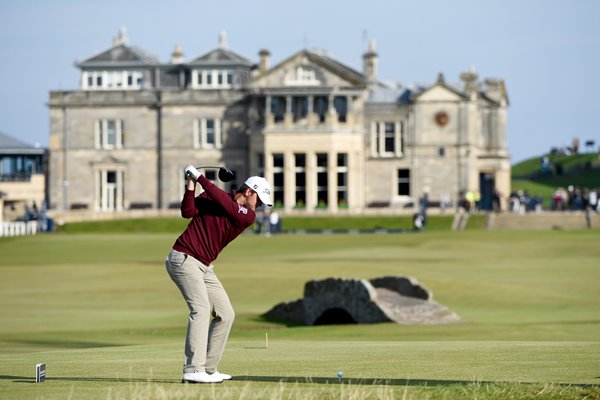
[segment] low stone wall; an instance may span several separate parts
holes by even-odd
[[[499,214],[489,213],[487,219],[487,229],[492,230],[573,230],[593,228],[600,228],[600,214],[578,211],[574,212],[549,212],[518,214],[510,213],[503,213]]]
[[[181,216],[179,209],[160,210],[154,209],[142,209],[140,210],[131,210],[110,212],[90,211],[86,210],[76,211],[71,211],[63,213],[50,211],[48,212],[49,217],[53,218],[56,224],[61,225],[65,223],[91,221],[118,220],[149,218],[176,218]]]

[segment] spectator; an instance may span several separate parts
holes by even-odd
[[[582,209],[585,210],[591,209],[590,200],[590,192],[588,188],[587,187],[583,189],[582,196]]]
[[[542,211],[543,207],[543,200],[542,196],[538,193],[536,193],[536,195],[531,199],[530,204],[530,210],[539,213]]]
[[[549,174],[550,172],[550,161],[548,157],[549,156],[543,156],[541,160],[541,174],[544,176]]]
[[[499,191],[498,190],[494,190],[492,197],[492,207],[493,211],[497,213],[501,212],[501,195]]]
[[[571,149],[574,154],[577,154],[579,150],[580,142],[579,138],[575,137],[574,139],[573,137]]]
[[[443,193],[440,198],[440,210],[442,214],[444,214],[446,209],[450,207],[451,205],[450,195],[447,193]]]
[[[595,190],[591,190],[589,194],[589,200],[590,208],[594,211],[598,212],[598,196],[600,193],[600,188],[599,188]]]
[[[274,209],[269,216],[270,228],[271,233],[279,233],[281,230],[281,221],[279,215]]]
[[[261,223],[262,227],[262,231],[261,231],[264,235],[268,237],[272,235],[271,234],[270,215],[268,211],[265,211],[262,215],[262,221]]]
[[[523,191],[519,191],[519,201],[520,205],[519,209],[519,213],[523,214],[528,211],[530,211],[530,201],[531,199],[529,194],[527,190]]]
[[[458,205],[463,209],[466,211],[468,211],[468,206],[466,198],[466,192],[465,190],[461,190],[458,195],[459,201]]]
[[[254,223],[254,233],[258,234],[262,234],[263,230],[264,210],[263,210],[259,208],[256,211],[256,217]]]
[[[470,211],[474,210],[475,200],[475,193],[470,190],[466,192],[465,197],[466,203],[465,201],[466,206],[466,208],[465,206],[467,212],[472,212]]]
[[[479,211],[481,207],[480,201],[481,199],[481,195],[479,191],[475,191],[477,192],[474,192],[474,203],[476,211]]]
[[[520,207],[520,204],[519,195],[517,191],[513,190],[511,193],[509,197],[510,211],[514,212],[518,212]]]
[[[564,189],[565,188],[559,187],[554,193],[552,197],[552,210],[557,211],[564,211],[567,199],[567,194]]]
[[[423,226],[425,226],[427,222],[427,210],[429,202],[428,199],[428,193],[426,192],[425,191],[419,200],[419,205],[418,212],[422,217],[423,221]]]
[[[574,190],[574,186],[573,185],[569,185],[567,188],[567,208],[568,210],[572,210],[573,208]]]
[[[579,211],[583,209],[583,196],[581,191],[579,187],[575,187],[572,193],[572,198],[571,205],[570,209],[574,211]]]

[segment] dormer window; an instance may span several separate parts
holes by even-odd
[[[82,71],[82,90],[137,90],[143,88],[143,71],[134,71],[114,70],[108,71],[105,70],[101,71]]]
[[[288,73],[285,79],[285,84],[289,86],[317,86],[322,83],[318,76],[317,71],[313,68],[308,66],[304,66],[300,65]]]
[[[192,87],[196,89],[215,89],[232,88],[233,84],[233,71],[229,70],[213,69],[198,69],[193,71]]]

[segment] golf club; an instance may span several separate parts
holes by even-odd
[[[225,167],[211,166],[196,166],[195,168],[199,170],[202,169],[218,169],[218,177],[220,181],[225,182],[229,182],[236,178],[235,177],[235,172]]]

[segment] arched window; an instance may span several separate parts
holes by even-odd
[[[289,71],[285,78],[285,85],[290,86],[316,86],[321,85],[320,73],[314,68],[307,66],[300,65]]]

